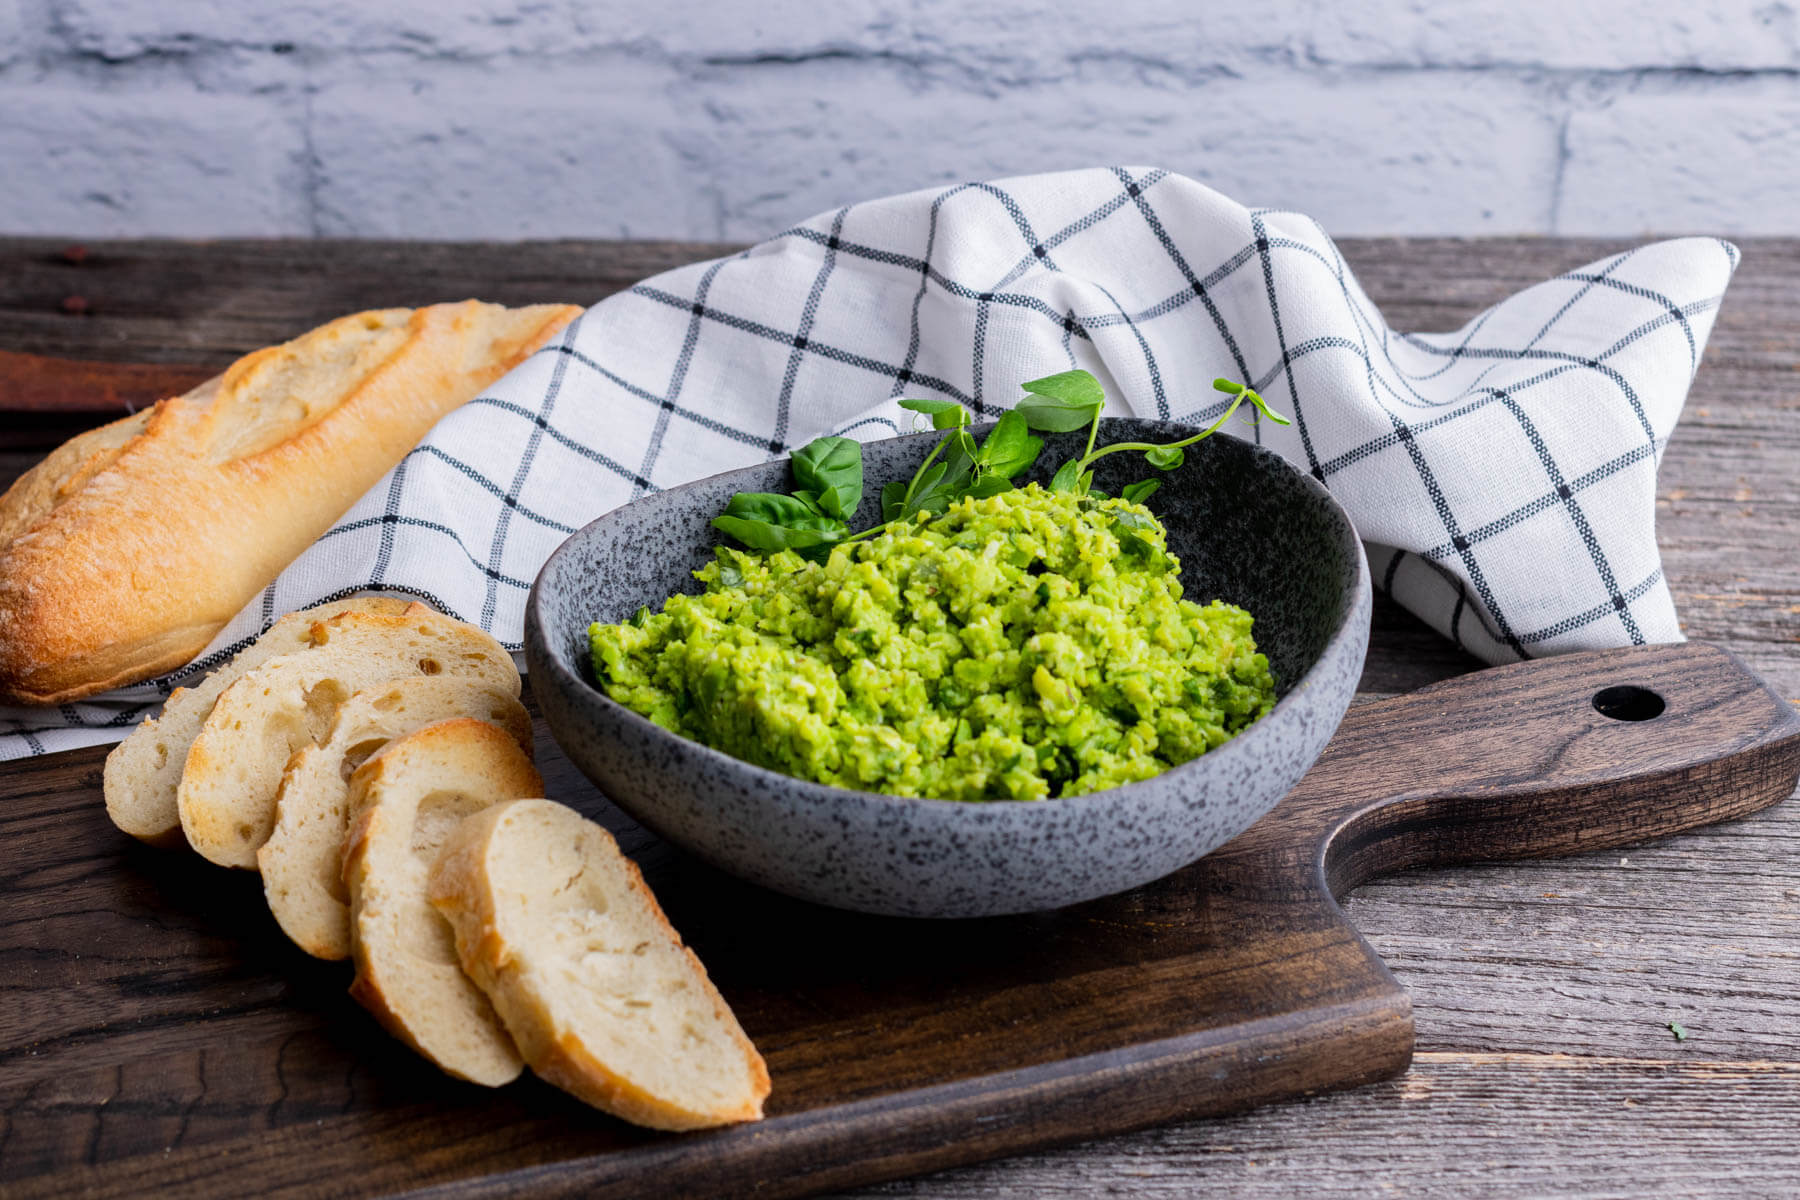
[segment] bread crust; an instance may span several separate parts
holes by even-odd
[[[530,950],[506,933],[510,919],[501,913],[499,896],[506,891],[489,872],[497,832],[510,817],[527,806],[561,810],[571,822],[582,823],[578,815],[548,800],[520,799],[486,808],[464,819],[446,842],[431,873],[430,901],[452,924],[462,968],[489,997],[527,1063],[540,1077],[586,1102],[638,1125],[665,1130],[688,1130],[759,1119],[771,1085],[766,1065],[707,975],[704,966],[668,921],[633,860],[618,856],[625,889],[633,895],[663,939],[677,950],[688,975],[702,987],[715,1020],[734,1046],[748,1085],[735,1102],[707,1108],[684,1105],[641,1086],[593,1051],[581,1031],[568,1027],[555,1013],[526,961]],[[592,827],[617,849],[601,826]]]
[[[521,685],[512,658],[500,644],[478,628],[416,604],[400,614],[348,611],[314,625],[312,647],[268,660],[224,689],[188,751],[177,791],[177,810],[190,847],[218,865],[256,869],[256,853],[273,828],[277,792],[291,756],[327,733],[339,704],[357,691],[402,678],[443,673],[484,680],[517,695]]]
[[[350,784],[351,828],[344,845],[343,876],[351,901],[351,954],[357,973],[349,991],[387,1030],[452,1075],[488,1086],[500,1086],[518,1076],[524,1064],[487,998],[461,971],[445,925],[426,900],[427,872],[443,814],[426,810],[434,802],[449,801],[456,806],[486,806],[542,792],[542,780],[509,732],[474,718],[456,718],[429,725],[392,741],[355,771]]]
[[[53,705],[164,673],[192,660],[231,618],[406,454],[436,422],[521,361],[580,313],[575,306],[547,305],[512,310],[474,301],[354,314],[239,360],[218,380],[77,439],[17,481],[0,499],[0,617],[0,703]]]
[[[350,913],[340,874],[341,852],[348,828],[349,774],[388,741],[454,716],[473,716],[504,728],[528,755],[531,750],[531,721],[525,708],[505,689],[480,679],[441,675],[400,679],[355,693],[340,707],[325,741],[297,752],[285,767],[276,799],[274,830],[255,854],[270,910],[285,933],[309,955],[339,961],[350,954]]]
[[[180,825],[177,795],[186,755],[220,694],[241,676],[274,657],[316,645],[319,623],[349,611],[391,615],[409,611],[413,602],[379,596],[358,596],[287,614],[229,661],[190,687],[172,691],[158,717],[146,719],[106,757],[103,774],[103,792],[109,817],[119,829],[152,845],[169,847],[187,844]]]

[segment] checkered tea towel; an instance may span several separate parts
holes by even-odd
[[[173,687],[218,663],[279,614],[366,588],[422,598],[518,647],[527,590],[548,553],[585,522],[649,492],[784,453],[828,431],[879,439],[916,427],[900,397],[947,397],[989,417],[1020,399],[1019,383],[1079,365],[1104,382],[1110,412],[1205,423],[1227,402],[1210,384],[1218,375],[1247,381],[1293,424],[1239,427],[1326,483],[1356,520],[1378,585],[1455,642],[1489,662],[1680,638],[1653,531],[1655,472],[1738,256],[1731,244],[1703,237],[1647,245],[1527,288],[1451,333],[1396,333],[1369,301],[1321,226],[1299,213],[1247,208],[1191,180],[1157,169],[1092,169],[935,189],[850,206],[812,218],[738,255],[669,272],[598,303],[553,343],[443,422],[180,674],[90,703],[0,713],[0,758],[119,738]]]

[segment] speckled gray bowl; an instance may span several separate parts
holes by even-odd
[[[1320,755],[1352,698],[1366,649],[1372,598],[1365,559],[1350,520],[1322,486],[1271,453],[1234,438],[1215,437],[1188,449],[1185,467],[1166,475],[1150,506],[1165,520],[1189,598],[1205,603],[1217,597],[1248,608],[1282,696],[1273,712],[1226,745],[1154,779],[1069,799],[974,804],[887,796],[804,782],[748,764],[672,734],[608,699],[592,682],[585,633],[590,621],[616,622],[679,591],[697,590],[690,573],[708,561],[720,536],[707,524],[735,491],[783,491],[789,486],[786,459],[705,479],[625,506],[580,529],[547,561],[527,602],[525,644],[532,690],[560,747],[602,792],[650,830],[729,872],[791,896],[848,909],[900,916],[971,917],[1049,909],[1129,889],[1162,877],[1226,842],[1274,806]],[[937,436],[923,433],[866,445],[865,464],[871,498],[885,480],[908,478]],[[1108,419],[1100,441],[1168,441],[1192,430],[1153,421]],[[1138,455],[1103,458],[1095,483],[1110,492],[1150,473]],[[1049,438],[1036,479],[1081,448],[1077,434]]]

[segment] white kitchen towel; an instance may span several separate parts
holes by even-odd
[[[648,492],[784,453],[828,431],[879,439],[916,427],[898,398],[947,397],[990,417],[1020,399],[1019,383],[1079,365],[1104,382],[1109,412],[1205,423],[1229,401],[1210,386],[1215,376],[1247,381],[1293,424],[1240,427],[1328,484],[1356,520],[1378,585],[1449,638],[1489,662],[1681,638],[1654,537],[1655,473],[1738,256],[1730,243],[1699,237],[1646,245],[1533,286],[1448,334],[1390,330],[1318,223],[1299,213],[1249,208],[1163,169],[1084,170],[948,187],[848,206],[810,219],[738,255],[671,271],[597,303],[556,341],[443,422],[182,673],[97,700],[49,710],[0,710],[0,759],[119,738],[172,688],[217,664],[281,613],[368,588],[422,598],[518,647],[527,590],[548,553],[583,523]]]

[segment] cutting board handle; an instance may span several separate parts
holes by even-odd
[[[1791,795],[1800,771],[1800,715],[1729,651],[1699,642],[1562,656],[1483,671],[1351,710],[1324,756],[1280,807],[1229,850],[1311,847],[1318,884],[1336,896],[1381,873],[1416,865],[1572,854],[1637,842],[1757,811]]]

